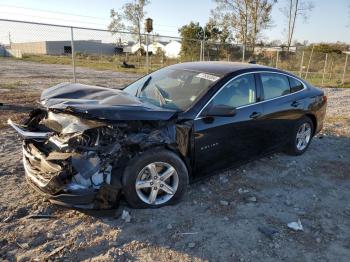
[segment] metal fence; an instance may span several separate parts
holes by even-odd
[[[90,28],[75,27],[0,19],[0,56],[9,56],[28,61],[33,61],[50,64],[72,64],[72,81],[78,81],[84,77],[79,68],[87,67],[99,70],[111,70],[116,71],[146,73],[171,64],[190,61],[232,61],[241,62],[243,56],[242,45],[231,43],[221,43],[191,39],[183,39],[175,37],[155,35],[141,34],[140,40],[138,34],[133,33]],[[348,54],[322,53],[315,52],[311,46],[298,49],[294,52],[286,52],[279,48],[267,48],[260,47],[253,50],[248,46],[245,51],[245,61],[254,60],[259,64],[266,65],[289,71],[306,79],[315,85],[324,86],[335,86],[348,85],[350,81],[348,62]]]

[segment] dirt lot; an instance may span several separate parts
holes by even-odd
[[[321,134],[315,137],[309,149],[303,156],[293,157],[280,153],[255,161],[236,169],[232,169],[190,186],[188,193],[180,204],[155,210],[132,210],[124,203],[114,216],[99,217],[53,206],[36,194],[26,184],[21,163],[20,139],[7,126],[0,129],[0,237],[0,260],[47,260],[70,261],[84,260],[107,261],[113,260],[122,261],[134,260],[151,261],[350,261],[350,89],[326,89],[329,105],[325,127]],[[19,87],[8,85],[1,89],[0,102],[32,105],[42,89],[53,84],[69,80],[71,67],[52,65],[44,65],[7,60],[0,60],[0,82],[3,87],[7,83],[20,83]],[[109,72],[101,72],[85,69],[86,78],[82,82],[117,87],[132,80],[136,76]],[[17,110],[27,110],[17,106],[0,107],[1,122]],[[289,229],[287,223],[299,220],[305,230],[296,232]],[[129,212],[132,220],[128,223],[118,216],[123,209]],[[50,215],[46,220],[29,217],[36,214]]]

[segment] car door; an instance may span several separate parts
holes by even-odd
[[[195,168],[198,174],[203,174],[222,167],[228,167],[238,162],[246,160],[260,154],[264,146],[260,142],[260,133],[259,129],[260,116],[262,113],[262,104],[256,103],[257,99],[257,92],[255,74],[249,73],[234,78],[230,80],[212,97],[199,115],[194,121]],[[203,112],[209,107],[216,105],[226,105],[236,107],[236,114],[233,116],[212,116],[206,117]]]
[[[266,145],[266,151],[272,151],[282,146],[288,142],[290,138],[290,134],[293,129],[295,122],[303,116],[304,112],[304,102],[301,95],[296,93],[304,89],[304,85],[297,79],[284,74],[269,72],[263,72],[259,74],[261,88],[262,87],[263,104],[262,128]]]

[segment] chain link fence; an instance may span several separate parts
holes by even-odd
[[[172,64],[191,61],[227,61],[242,62],[243,53],[241,44],[222,43],[203,41],[196,39],[183,39],[175,37],[143,34],[139,35],[128,32],[112,32],[107,30],[88,28],[63,26],[19,21],[0,19],[0,56],[6,56],[21,60],[50,64],[63,64],[72,65],[72,77],[69,81],[79,81],[87,74],[80,68],[92,68],[98,70],[108,70],[144,74]],[[283,51],[280,47],[256,47],[254,51],[248,46],[245,52],[245,63],[253,59],[256,63],[289,71],[304,78],[317,86],[349,86],[350,80],[348,54],[324,53],[315,52],[311,46],[299,48],[290,52]]]

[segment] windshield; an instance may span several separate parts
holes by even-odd
[[[131,84],[124,89],[128,93],[138,97],[142,100],[164,108],[177,110],[178,111],[183,111],[189,108],[199,96],[209,88],[209,86],[220,78],[216,76],[204,73],[175,69],[163,68],[142,78]]]

